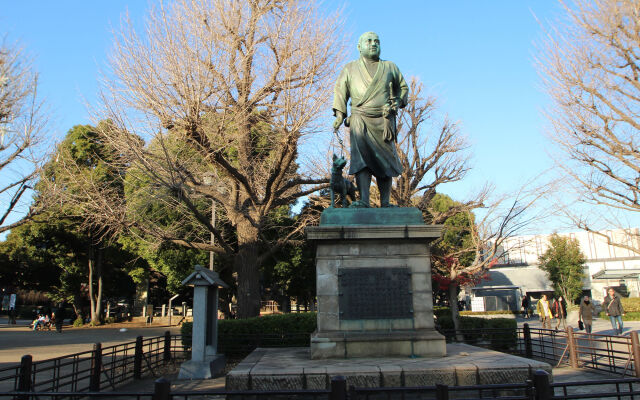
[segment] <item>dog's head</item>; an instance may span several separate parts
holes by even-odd
[[[333,155],[333,169],[336,170],[342,170],[345,166],[347,162],[345,158],[343,157],[339,157],[334,154]]]

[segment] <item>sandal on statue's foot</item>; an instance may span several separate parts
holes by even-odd
[[[349,208],[370,208],[369,204],[367,204],[361,200],[357,200],[357,201],[352,202]]]
[[[388,203],[384,203],[386,204],[381,204],[381,208],[399,208],[399,206],[394,204]]]

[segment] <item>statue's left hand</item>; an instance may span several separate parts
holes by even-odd
[[[336,110],[335,112],[336,118],[337,119],[334,120],[333,127],[336,131],[342,124],[346,116],[340,111]]]
[[[389,116],[396,115],[397,113],[397,108],[395,105],[389,104],[384,104],[383,107],[382,111],[384,116]]]

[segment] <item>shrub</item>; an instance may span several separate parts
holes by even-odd
[[[182,343],[184,347],[190,348],[191,347],[192,339],[192,331],[193,323],[191,322],[183,322],[180,329]],[[218,323],[219,326],[222,321],[221,319]]]
[[[218,350],[228,356],[247,354],[256,347],[293,347],[297,346],[308,347],[310,342],[310,334],[316,330],[316,313],[282,314],[265,316],[239,320],[218,320]],[[185,347],[191,347],[192,327],[192,322],[186,322],[181,325],[182,342]]]
[[[84,325],[84,322],[82,317],[77,317],[73,322],[73,326],[76,327],[80,327]]]
[[[443,314],[443,315],[438,316],[435,322],[436,322],[436,328],[441,331],[445,331],[454,329],[454,326],[453,321],[451,316],[447,314]]]
[[[28,319],[32,320],[36,318],[37,314],[37,310],[38,306],[34,305],[20,305],[22,306],[17,306],[16,310],[17,312],[17,318],[20,319]]]
[[[434,317],[439,318],[442,316],[449,316],[451,315],[451,311],[449,307],[437,306],[433,306],[433,311]]]
[[[640,298],[621,298],[621,302],[624,310],[628,313],[636,312],[640,312]]]
[[[475,315],[504,315],[506,314],[519,315],[522,313],[519,311],[499,310],[497,311],[481,311],[483,312],[475,311],[477,312],[471,311],[460,311],[460,315],[472,316]]]
[[[623,321],[640,321],[640,312],[628,312],[622,317]],[[609,320],[609,318],[604,311],[603,311],[599,313],[599,317],[602,319]]]
[[[461,315],[460,320],[460,328],[463,332],[465,343],[472,344],[477,343],[483,337],[482,332],[483,328],[487,325],[487,320],[483,318],[462,317]]]
[[[515,319],[507,318],[496,318],[490,319],[465,316],[460,316],[460,326],[464,342],[468,344],[478,344],[481,342],[487,343],[489,348],[499,351],[508,351],[515,348],[517,341],[517,323]],[[438,318],[438,329],[447,336],[449,342],[455,338],[453,331],[453,322],[450,316],[443,316]]]
[[[499,351],[507,351],[515,349],[517,341],[517,323],[515,319],[503,318],[496,318],[494,319],[489,319],[485,320],[487,323],[485,327],[485,339],[489,340],[491,349]],[[492,329],[497,329],[501,330],[500,334],[496,334],[495,332],[491,332]]]
[[[626,313],[622,320],[640,320],[640,298],[621,298],[621,303]],[[604,310],[598,314],[601,318],[608,319]]]

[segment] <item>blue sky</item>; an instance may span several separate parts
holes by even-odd
[[[561,6],[556,0],[448,1],[405,1],[397,2],[362,0],[341,1],[327,0],[321,6],[329,10],[344,5],[347,31],[351,33],[353,41],[350,58],[358,57],[355,40],[360,33],[370,30],[378,32],[382,43],[382,58],[394,61],[406,77],[417,76],[422,80],[428,91],[439,98],[441,110],[460,123],[463,132],[469,137],[472,147],[474,169],[463,182],[449,185],[444,190],[455,198],[463,198],[486,181],[493,182],[498,192],[508,192],[552,165],[545,149],[550,145],[544,134],[545,121],[542,114],[547,101],[534,65],[535,51],[534,42],[542,38],[542,28],[538,19],[546,23],[562,16]],[[90,123],[85,103],[95,103],[99,70],[105,66],[111,40],[111,30],[118,27],[121,14],[127,10],[137,24],[141,24],[149,3],[135,0],[37,2],[0,0],[0,34],[7,34],[10,40],[18,40],[35,59],[35,67],[40,72],[41,90],[53,111],[52,133],[60,140],[72,125]],[[561,228],[553,223],[544,228],[550,230]],[[332,117],[327,109],[327,125],[331,125]]]

